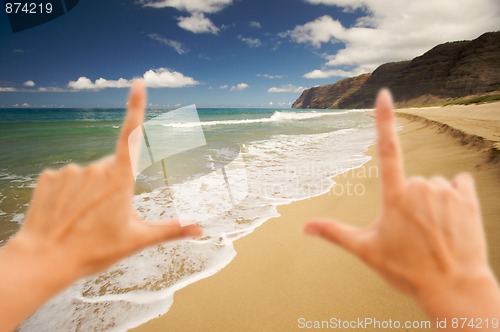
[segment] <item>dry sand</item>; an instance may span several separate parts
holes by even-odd
[[[229,265],[212,277],[199,281],[176,293],[173,306],[168,313],[139,327],[135,331],[289,331],[298,329],[298,319],[302,317],[308,320],[327,320],[331,318],[350,319],[369,317],[388,320],[425,320],[423,313],[411,300],[393,290],[376,274],[351,255],[328,243],[303,235],[300,230],[306,220],[316,217],[331,217],[356,225],[368,225],[377,213],[379,197],[375,150],[373,146],[368,153],[374,158],[361,168],[339,176],[335,180],[337,184],[329,194],[280,207],[281,217],[270,220],[250,235],[235,242],[237,256]],[[490,259],[497,277],[500,275],[500,164],[488,162],[490,155],[487,149],[464,145],[461,139],[450,135],[446,128],[414,118],[410,120],[400,118],[404,128],[400,134],[403,145],[407,174],[430,176],[440,174],[449,178],[461,171],[472,172],[477,182],[489,244]],[[470,106],[454,111],[450,108],[408,111],[431,117],[430,112],[439,112],[440,120],[453,119],[460,123],[460,130],[472,134],[484,134],[481,119],[483,106]],[[500,104],[489,104],[488,126],[497,134],[500,127]],[[478,113],[467,125],[467,117],[461,117],[465,114]],[[364,195],[352,194],[355,188],[358,194],[364,189]],[[345,193],[351,187],[351,195]],[[339,187],[344,189],[343,196]]]

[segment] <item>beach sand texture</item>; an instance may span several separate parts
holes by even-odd
[[[355,258],[341,249],[321,240],[303,235],[301,229],[305,221],[317,217],[335,218],[354,225],[363,226],[370,224],[378,211],[379,195],[378,181],[376,169],[377,159],[375,146],[367,152],[374,158],[363,167],[335,177],[337,184],[329,194],[294,203],[280,208],[281,217],[270,220],[252,234],[234,243],[238,254],[230,264],[214,276],[199,281],[175,293],[174,304],[167,314],[138,327],[133,331],[287,331],[298,330],[298,319],[327,320],[331,318],[352,319],[371,317],[383,320],[426,320],[424,314],[410,299],[392,289],[376,274]],[[491,161],[491,145],[498,144],[500,125],[500,103],[474,106],[458,106],[397,111],[418,116],[399,115],[398,120],[405,128],[400,132],[408,176],[417,175],[427,176],[442,175],[449,178],[462,171],[470,171],[475,177],[482,207],[489,248],[490,261],[496,274],[500,278],[500,164]],[[462,139],[453,127],[466,135],[483,137],[483,145]],[[419,117],[446,124],[450,127],[424,120]],[[346,193],[350,185],[351,194]]]

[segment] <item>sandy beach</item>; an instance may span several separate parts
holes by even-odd
[[[426,319],[420,309],[408,298],[391,289],[382,279],[359,261],[339,248],[315,238],[302,235],[301,229],[305,221],[317,217],[335,218],[359,226],[368,225],[377,213],[379,200],[376,151],[373,145],[367,153],[374,158],[362,167],[336,177],[337,184],[328,194],[287,205],[279,209],[281,217],[270,220],[250,235],[235,242],[237,256],[230,264],[212,277],[199,281],[177,292],[173,306],[166,315],[145,324],[133,331],[283,331],[298,330],[299,319],[314,320],[328,320],[332,317],[347,320],[370,317],[382,320],[416,321]],[[403,145],[407,175],[443,175],[450,178],[460,171],[470,171],[475,177],[482,205],[491,263],[496,274],[500,276],[500,182],[500,164],[491,161],[494,149],[500,140],[500,103],[483,105],[405,110],[399,110],[398,122],[404,126],[400,134]]]

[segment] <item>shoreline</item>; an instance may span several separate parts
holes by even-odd
[[[238,254],[232,262],[216,274],[176,292],[173,306],[165,315],[140,326],[132,331],[191,330],[255,330],[298,329],[298,319],[323,320],[332,318],[349,319],[371,317],[381,320],[426,320],[421,311],[409,299],[393,290],[371,270],[342,250],[327,243],[303,235],[300,231],[304,222],[310,218],[320,216],[337,218],[358,226],[368,225],[377,212],[378,202],[378,178],[370,173],[370,168],[376,166],[375,146],[371,146],[367,153],[374,158],[362,166],[334,177],[336,185],[326,194],[279,207],[280,217],[269,220],[249,235],[235,242],[234,246]],[[470,171],[475,175],[482,203],[489,246],[491,264],[496,275],[500,275],[500,244],[500,226],[496,224],[500,211],[495,201],[500,193],[499,187],[498,166],[489,162],[484,149],[464,145],[446,131],[441,130],[433,124],[414,118],[410,120],[399,116],[404,110],[398,110],[398,123],[404,123],[404,128],[400,133],[407,162],[407,174],[431,176],[441,173],[449,178],[461,170]],[[345,187],[350,183],[365,188],[363,195],[337,195],[333,188]]]

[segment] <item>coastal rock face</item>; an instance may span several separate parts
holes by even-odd
[[[464,41],[447,43],[439,45],[422,55],[412,60],[381,65],[372,73],[342,80],[334,84],[305,90],[300,98],[293,104],[293,108],[367,108],[372,107],[376,93],[381,87],[388,87],[392,90],[396,103],[400,106],[419,106],[449,99],[500,91],[500,32],[489,32],[472,41]]]
[[[341,80],[334,84],[308,89],[305,90],[300,97],[292,106],[292,108],[316,108],[339,108],[339,104],[346,98],[347,98],[353,93],[357,91],[364,85],[371,74],[364,74],[359,76]]]
[[[384,87],[388,87],[392,88],[393,84],[402,77],[402,72],[407,68],[411,61],[405,61],[403,62],[388,63],[380,66],[375,70],[367,81],[356,91],[352,93],[341,101],[339,104],[339,108],[369,108],[373,105],[375,96],[380,88]]]

